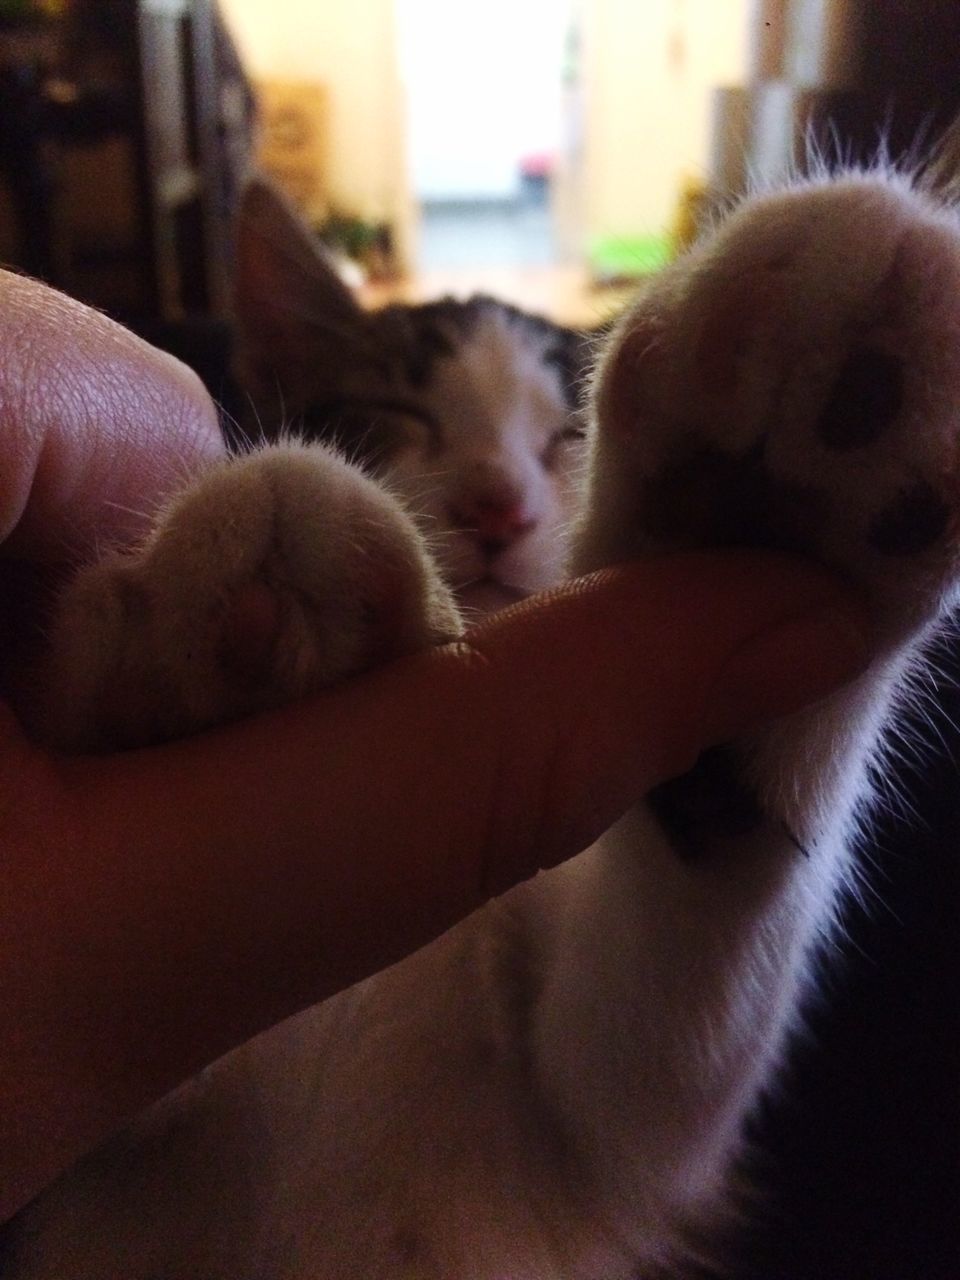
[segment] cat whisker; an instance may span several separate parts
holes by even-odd
[[[151,509],[137,508],[129,506],[114,500],[106,499],[101,505],[133,516],[139,520],[148,521],[154,519],[160,504],[155,504]]]
[[[256,432],[255,436],[237,419],[233,415],[229,414],[223,406],[218,406],[221,414],[234,428],[233,436],[228,442],[232,450],[239,452],[245,452],[255,447],[264,445],[267,441],[267,433],[255,399],[248,389],[244,389],[243,394],[252,417],[256,425]]]

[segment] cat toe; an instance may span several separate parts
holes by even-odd
[[[621,325],[598,372],[594,393],[596,482],[605,490],[605,509],[588,517],[579,570],[625,554],[717,546],[761,547],[809,554],[864,584],[880,609],[903,608],[912,591],[938,609],[959,554],[955,476],[960,438],[960,225],[955,214],[897,177],[857,174],[807,184],[745,203],[716,234],[653,281]]]
[[[287,445],[269,448],[206,471],[173,501],[142,548],[82,572],[65,594],[49,660],[70,711],[69,733],[48,704],[49,739],[68,749],[103,749],[137,746],[172,738],[302,697],[393,657],[459,635],[460,618],[411,520],[384,490],[327,447]]]

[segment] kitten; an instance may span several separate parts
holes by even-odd
[[[960,220],[897,173],[851,173],[748,200],[715,234],[655,280],[613,333],[593,382],[590,485],[572,562],[576,572],[666,549],[740,545],[800,549],[858,583],[874,614],[873,660],[864,676],[812,708],[706,754],[688,774],[657,790],[580,857],[501,898],[412,958],[260,1036],[207,1070],[49,1188],[21,1217],[8,1240],[11,1278],[214,1280],[408,1280],[631,1280],[687,1274],[731,1215],[744,1121],[775,1076],[845,888],[857,875],[849,847],[883,758],[882,737],[929,640],[960,593],[960,538],[955,481],[960,403]],[[228,716],[274,697],[233,677],[223,654],[243,591],[265,592],[289,627],[253,632],[254,669],[284,696],[367,664],[371,655],[443,638],[459,625],[415,528],[375,485],[317,447],[268,450],[202,476],[143,553],[80,577],[55,643],[68,670],[85,625],[109,658],[93,678],[84,669],[70,697],[99,742],[138,740],[109,691],[118,670],[129,687],[156,691],[156,665],[188,660],[120,625],[114,599],[132,577],[138,610],[180,588],[159,550],[166,542],[205,546],[181,591],[193,603],[199,581],[209,601],[193,652]],[[390,564],[342,536],[334,514],[321,552],[300,518],[330,500],[336,513],[344,485],[352,491],[350,532],[397,544]],[[372,611],[369,641],[359,615],[310,609],[317,580],[392,606]],[[216,714],[162,683],[163,699],[181,700],[177,731]],[[217,568],[231,544],[245,569],[221,585]],[[399,595],[412,613],[411,630],[390,631]],[[281,673],[303,653],[307,680],[287,686]]]
[[[239,213],[235,304],[238,333],[238,379],[253,404],[262,435],[276,440],[281,419],[304,438],[334,441],[389,485],[421,522],[443,572],[467,610],[488,612],[560,581],[568,557],[570,527],[579,504],[584,452],[584,422],[577,403],[592,343],[589,338],[486,296],[409,306],[394,305],[370,314],[357,304],[295,212],[266,180],[250,182]]]

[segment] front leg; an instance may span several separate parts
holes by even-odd
[[[955,598],[960,545],[956,479],[960,374],[955,337],[960,327],[960,234],[956,218],[892,178],[853,175],[749,202],[716,236],[654,282],[614,337],[596,378],[592,491],[574,566],[582,571],[628,556],[715,546],[754,546],[809,554],[855,583],[867,598],[874,624],[874,660],[859,681],[807,711],[706,755],[689,774],[661,788],[578,864],[561,870],[552,889],[558,906],[538,1027],[538,1056],[545,1087],[564,1118],[572,1175],[603,1205],[618,1236],[635,1242],[640,1267],[654,1268],[693,1248],[729,1206],[727,1183],[748,1113],[773,1078],[815,972],[816,947],[830,936],[844,888],[859,872],[851,862],[851,839],[871,797],[871,771],[882,767],[882,735],[928,639]]]

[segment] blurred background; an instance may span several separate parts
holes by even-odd
[[[627,291],[686,245],[715,211],[748,186],[804,166],[806,137],[847,160],[873,157],[883,138],[892,157],[920,156],[960,109],[960,0],[231,0],[66,0],[0,0],[0,262],[41,277],[117,317],[196,367],[219,402],[229,404],[232,219],[246,166],[257,161],[288,191],[367,304],[484,290],[573,326],[593,325],[621,305]],[[947,746],[903,785],[927,823],[887,814],[880,824],[877,906],[851,913],[843,952],[787,1084],[757,1129],[765,1199],[748,1247],[730,1275],[755,1280],[956,1280],[960,1273],[960,1063],[957,996],[960,703],[955,680],[943,679],[934,727]]]
[[[572,324],[592,323],[620,302],[619,286],[665,262],[728,197],[801,163],[806,132],[847,156],[869,155],[884,132],[894,153],[934,137],[960,103],[960,5],[953,0],[486,0],[482,5],[436,0],[223,0],[219,11],[207,0],[0,0],[0,259],[41,276],[145,329],[229,316],[230,218],[244,167],[252,155],[287,189],[372,302],[484,288]]]

